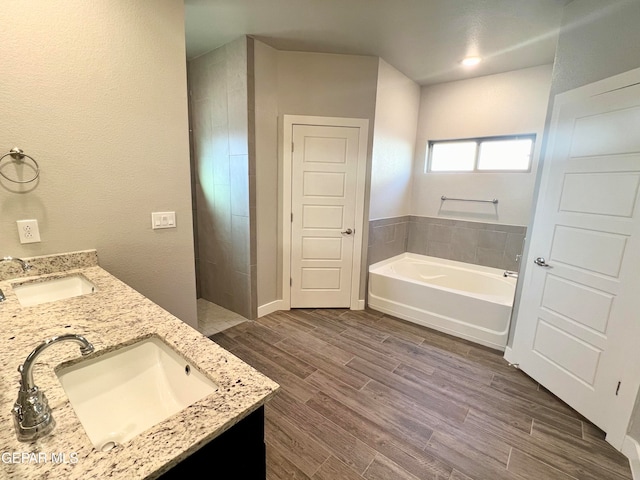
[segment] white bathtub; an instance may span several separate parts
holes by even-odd
[[[368,304],[373,309],[493,348],[505,350],[516,283],[516,279],[503,277],[504,270],[409,253],[405,253],[369,266]]]

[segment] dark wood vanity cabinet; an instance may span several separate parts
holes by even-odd
[[[266,455],[264,439],[264,406],[258,409],[187,458],[158,478],[165,480],[183,480],[187,478],[226,480],[226,479],[261,480],[266,480]]]

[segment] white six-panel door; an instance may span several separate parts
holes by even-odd
[[[620,449],[638,388],[640,326],[640,210],[638,203],[640,180],[640,84],[623,87],[612,85],[610,91],[557,98],[532,233],[527,266],[513,344],[513,355],[522,369],[605,431],[609,442]]]
[[[292,221],[291,230],[291,307],[349,307],[351,302],[352,269],[354,249],[357,173],[360,143],[358,128],[331,126],[293,125],[293,138],[291,202]]]

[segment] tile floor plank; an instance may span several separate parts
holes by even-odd
[[[292,463],[281,453],[277,447],[267,442],[266,443],[267,480],[310,480],[309,476],[308,476]]]
[[[291,424],[285,417],[275,410],[271,410],[269,417],[265,418],[265,441],[278,448],[281,454],[308,476],[312,476],[318,469],[329,457],[332,454],[327,450],[318,442],[298,429],[295,425]]]
[[[480,428],[501,438],[507,443],[530,456],[580,480],[620,480],[623,478],[632,479],[629,467],[626,474],[621,476],[601,466],[590,461],[590,453],[573,446],[562,446],[546,442],[524,433],[472,409],[464,422]]]
[[[306,405],[301,403],[290,397],[285,392],[274,398],[268,405],[267,411],[276,410],[302,431],[309,435],[317,441],[334,456],[356,472],[361,473],[366,469],[376,455],[376,451],[365,444],[343,428],[332,422]]]
[[[306,378],[310,374],[317,370],[317,368],[299,359],[274,345],[269,343],[258,335],[248,331],[246,334],[236,337],[236,341],[243,344],[246,347],[276,363],[295,375],[302,379]]]
[[[308,401],[307,405],[337,424],[342,425],[362,441],[405,470],[417,476],[422,480],[437,480],[443,478],[448,478],[451,468],[436,457],[426,454],[410,442],[404,442],[391,434],[382,426],[368,418],[350,409],[340,402],[321,392]]]
[[[516,449],[513,449],[511,456],[509,460],[508,471],[513,472],[525,479],[530,480],[578,480],[576,477],[570,476],[550,466],[523,453]]]
[[[375,421],[386,425],[386,427],[392,434],[416,445],[422,445],[431,436],[433,429],[420,419],[420,415],[416,415],[415,409],[399,409],[391,403],[387,403],[383,400],[379,401],[372,395],[354,389],[317,370],[306,380],[319,390],[324,392],[346,405],[363,414],[375,412]]]
[[[604,441],[604,433],[520,371],[509,366],[499,352],[370,310],[355,312],[344,309],[299,309],[271,314],[256,321],[246,321],[210,338],[281,384],[281,390],[265,407],[268,480],[529,480],[632,480],[628,460]]]
[[[368,480],[424,480],[424,477],[417,477],[409,473],[385,457],[378,454],[372,463],[362,475]]]
[[[304,403],[314,395],[318,391],[316,389],[289,371],[270,359],[260,355],[243,345],[239,345],[230,351],[243,360],[275,381],[280,384],[281,388],[296,399]]]
[[[342,462],[335,457],[331,456],[319,469],[312,478],[314,480],[361,480],[362,476],[359,475]]]

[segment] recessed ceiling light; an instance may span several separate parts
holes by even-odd
[[[465,57],[461,62],[462,65],[467,66],[474,66],[480,63],[483,60],[479,57]]]

